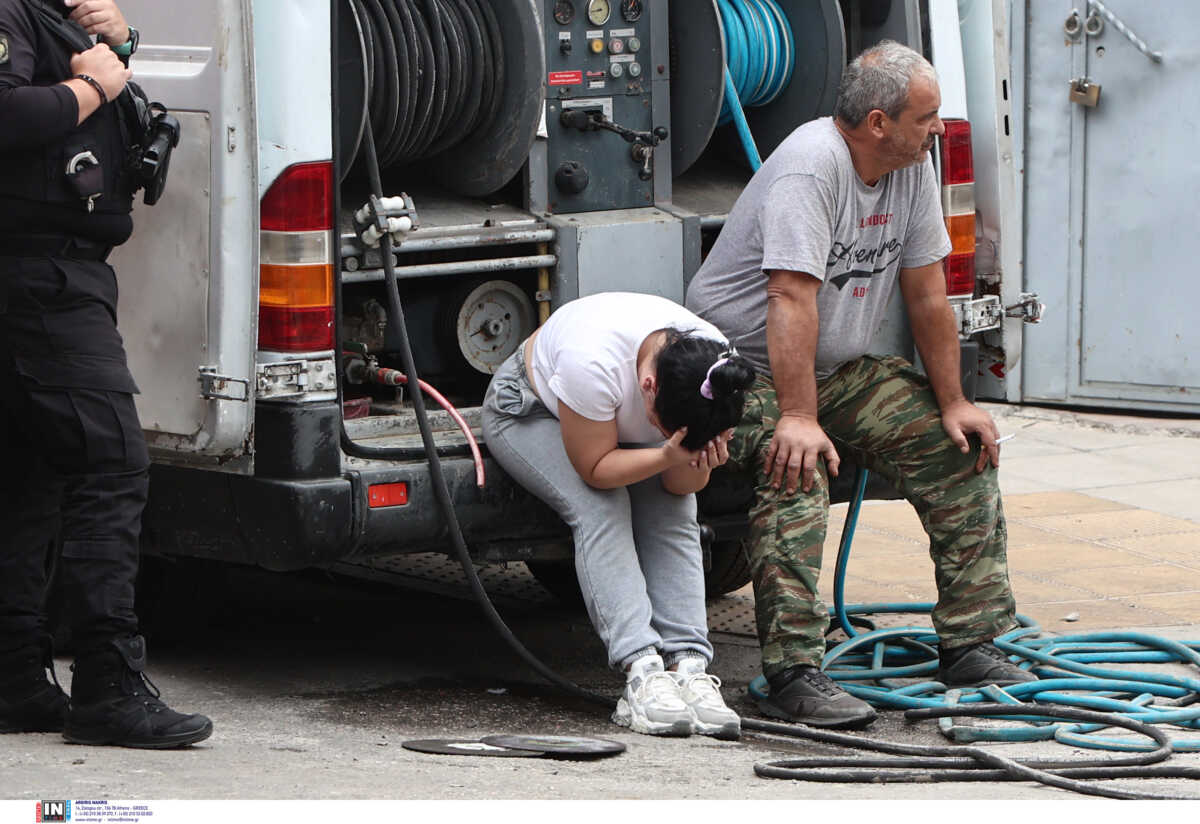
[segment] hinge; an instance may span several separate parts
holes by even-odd
[[[202,366],[197,369],[199,373],[198,380],[201,385],[200,396],[206,399],[217,399],[247,402],[249,394],[249,384],[248,380],[217,374],[216,366]]]
[[[1039,301],[1037,293],[1019,293],[1018,303],[1005,308],[1005,316],[1010,317],[1021,318],[1025,323],[1039,323],[1045,310],[1045,305]]]
[[[258,363],[256,377],[257,396],[260,400],[300,395],[311,392],[330,392],[336,390],[336,378],[333,358],[321,360],[300,360]]]
[[[995,295],[987,295],[980,298],[961,301],[952,303],[960,335],[966,337],[976,333],[1000,328],[1003,316],[999,297]]]

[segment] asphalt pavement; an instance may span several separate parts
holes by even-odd
[[[206,713],[215,721],[214,737],[188,750],[161,752],[75,746],[52,734],[0,736],[0,799],[39,799],[608,800],[1081,800],[1084,796],[1030,782],[875,784],[812,783],[759,778],[754,764],[835,750],[805,741],[755,733],[733,743],[699,737],[657,740],[611,725],[601,707],[560,694],[519,661],[454,581],[389,587],[317,573],[283,576],[249,570],[185,566],[182,586],[150,648],[150,674],[172,707]],[[1200,640],[1200,421],[1107,415],[989,404],[1003,434],[1018,435],[1002,447],[1001,477],[1010,536],[1009,557],[1018,610],[1052,634],[1136,628],[1174,639]],[[932,570],[916,517],[904,502],[867,502],[859,523],[847,578],[848,599],[859,602],[932,600]],[[509,569],[501,599],[504,616],[529,650],[582,687],[616,697],[621,680],[603,668],[603,651],[585,615],[557,603],[528,580],[512,591],[523,570]],[[623,742],[625,753],[598,760],[431,755],[403,749],[402,742],[415,739],[477,739],[501,733],[588,736]],[[752,594],[748,588],[709,605],[718,673],[728,702],[747,717],[755,714],[746,689],[759,670],[752,623]],[[911,722],[890,710],[862,737],[945,746],[934,722]],[[1049,742],[983,745],[1009,758],[1095,758],[1097,753]],[[1134,791],[1200,797],[1200,781],[1156,778],[1119,781]],[[1200,767],[1200,753],[1172,755],[1171,763]],[[69,657],[57,659],[58,677],[69,690]],[[826,564],[831,568],[839,527],[835,512]],[[1169,665],[1183,677],[1198,678],[1195,666]]]

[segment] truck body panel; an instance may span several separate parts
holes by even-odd
[[[360,239],[354,213],[370,200],[355,109],[365,98],[337,72],[362,69],[369,49],[346,56],[365,29],[339,0],[220,0],[211,7],[176,10],[145,0],[126,0],[124,11],[143,31],[134,69],[153,99],[162,99],[185,123],[165,197],[154,209],[138,208],[135,236],[113,259],[121,280],[121,328],[142,393],[137,403],[155,455],[145,530],[147,551],[243,562],[277,570],[359,563],[399,553],[446,551],[447,537],[409,398],[410,389],[351,380],[354,358],[395,369],[402,344],[386,309],[381,252]],[[583,294],[619,290],[649,292],[682,301],[687,284],[751,173],[727,127],[718,128],[692,169],[672,176],[669,139],[653,132],[670,126],[669,83],[688,62],[669,38],[667,4],[649,3],[641,19],[617,19],[599,28],[572,23],[540,33],[514,29],[519,20],[551,26],[545,0],[495,0],[520,11],[504,24],[522,70],[508,80],[533,74],[545,88],[506,91],[520,115],[542,112],[523,171],[486,196],[462,192],[487,178],[474,135],[455,174],[452,155],[384,170],[384,195],[408,194],[418,226],[397,238],[396,277],[418,373],[459,407],[469,429],[478,436],[478,405],[491,370],[548,311]],[[452,499],[472,553],[482,561],[569,559],[570,533],[549,508],[514,484],[484,452],[478,467],[462,433],[448,414],[434,410],[431,419]],[[922,47],[922,14],[946,85],[946,114],[977,116],[973,89],[987,84],[989,62],[964,69],[968,29],[949,0],[873,3],[787,0],[784,9],[815,21],[804,37],[835,37],[814,53],[838,61],[887,36]],[[260,265],[295,251],[312,253],[332,252],[335,349],[291,352],[259,350]],[[300,164],[330,164],[334,172],[329,231],[260,233],[260,204],[273,185]],[[745,534],[746,491],[719,479],[701,496],[708,546],[737,546]],[[894,298],[872,349],[915,356],[902,303]],[[829,105],[840,66],[804,65],[815,90],[789,89],[788,104]],[[562,197],[556,173],[573,158],[583,158],[598,183],[584,198]],[[629,134],[569,125],[561,114],[579,106],[601,110]],[[975,139],[983,163],[1000,164],[1005,152],[990,124]],[[766,110],[749,115],[775,142],[793,126]],[[508,159],[522,139],[510,118],[497,139],[498,158]],[[964,333],[964,373],[972,379],[978,351]],[[575,64],[587,67],[588,89],[572,86]],[[832,498],[847,499],[851,478],[845,472]],[[587,62],[561,43],[565,34],[581,50],[588,41]],[[960,316],[970,316],[973,297],[953,299]],[[634,82],[626,68],[636,62],[650,78]],[[989,186],[1002,191],[1006,168],[998,168]],[[477,339],[478,318],[486,318],[491,332]],[[896,494],[873,485],[872,498]],[[625,208],[631,196],[653,202]]]
[[[230,463],[249,452],[256,293],[258,188],[256,171],[258,154],[251,67],[252,50],[250,8],[240,0],[218,0],[208,5],[131,2],[125,12],[149,33],[134,62],[137,78],[152,99],[164,101],[179,118],[184,131],[172,162],[167,192],[155,207],[135,206],[135,239],[114,251],[111,261],[118,272],[121,291],[119,317],[130,365],[142,391],[136,400],[150,448],[156,455]],[[231,379],[215,388],[243,400],[219,401],[201,398],[200,370]]]

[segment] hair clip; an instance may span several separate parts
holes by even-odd
[[[712,401],[713,397],[713,392],[711,382],[712,373],[719,367],[728,361],[730,357],[722,356],[710,366],[707,371],[706,376],[699,389],[700,395]]]

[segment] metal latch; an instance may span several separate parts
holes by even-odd
[[[1005,308],[1004,316],[1018,318],[1028,323],[1036,323],[1040,322],[1046,306],[1039,301],[1037,293],[1019,293],[1018,303]]]
[[[962,336],[969,336],[976,333],[999,328],[1002,321],[1003,314],[998,295],[986,295],[979,298],[951,303],[959,326],[959,331]]]
[[[299,395],[310,392],[336,391],[336,378],[333,358],[319,360],[301,360],[259,363],[256,372],[257,395],[259,399],[267,399]]]
[[[201,385],[201,396],[206,399],[217,399],[247,402],[249,393],[249,380],[218,374],[215,366],[201,366],[198,370],[199,374],[198,379]]]
[[[1087,76],[1070,80],[1069,95],[1070,102],[1092,108],[1097,107],[1102,85],[1092,82]]]

